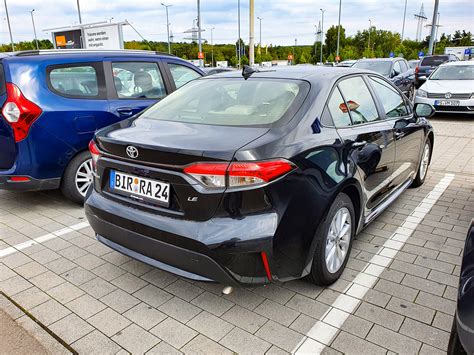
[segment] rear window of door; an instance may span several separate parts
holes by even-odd
[[[374,100],[369,90],[362,77],[357,76],[342,80],[338,85],[345,100],[345,106],[341,106],[341,110],[349,112],[353,125],[377,121],[380,119],[378,113]]]
[[[80,64],[75,63],[63,65],[51,66],[47,68],[48,85],[51,90],[59,95],[71,98],[103,98],[105,94],[105,81],[103,75],[103,71],[102,64],[92,63],[86,63]]]
[[[186,66],[178,64],[168,63],[169,68],[177,89],[184,85],[190,81],[201,77],[201,74],[200,74],[196,71]]]
[[[396,61],[394,64],[393,69],[394,74],[397,75],[401,73],[402,71],[400,64],[400,61]]]
[[[6,89],[6,87],[4,75],[3,65],[0,62],[0,95],[5,93]]]
[[[336,87],[333,92],[329,100],[328,99],[327,107],[332,118],[334,125],[339,128],[352,125],[351,119],[348,111],[346,107],[346,104],[338,88]],[[330,121],[325,121],[326,126]]]
[[[116,91],[119,99],[161,99],[167,95],[162,75],[160,71],[157,63],[145,62],[112,62],[113,78]]]
[[[406,72],[408,70],[408,66],[404,60],[397,62],[400,64],[402,72]]]
[[[380,100],[385,112],[387,118],[391,118],[404,117],[409,114],[405,101],[402,95],[390,84],[384,80],[378,77],[370,76],[369,79],[374,88],[374,90],[377,94]]]

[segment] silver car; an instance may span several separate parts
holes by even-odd
[[[457,62],[451,62],[440,65],[429,77],[425,83],[416,91],[415,103],[425,103],[434,105],[436,112],[453,112],[474,114],[474,61],[459,61]]]

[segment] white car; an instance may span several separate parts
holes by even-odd
[[[425,83],[416,91],[415,103],[425,103],[433,105],[437,112],[453,112],[474,114],[474,61],[458,61],[456,62],[451,62],[440,65],[429,77]]]

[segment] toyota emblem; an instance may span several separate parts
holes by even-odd
[[[139,155],[138,150],[136,147],[132,146],[127,146],[126,151],[127,155],[131,158],[136,159],[138,156]]]
[[[445,94],[445,98],[448,99],[450,99],[452,96],[453,95],[449,92]]]

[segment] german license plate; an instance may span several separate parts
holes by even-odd
[[[137,200],[144,200],[153,201],[165,206],[169,205],[170,184],[155,180],[132,175],[112,170],[110,172],[109,188],[113,192],[128,196]]]
[[[460,102],[455,100],[435,100],[435,105],[438,106],[459,106]]]

